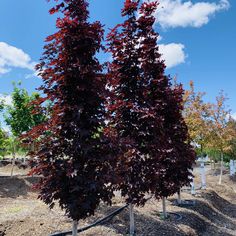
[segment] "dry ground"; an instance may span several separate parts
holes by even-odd
[[[168,211],[181,214],[182,219],[178,220],[173,217],[167,220],[162,220],[159,215],[161,208],[161,203],[153,199],[149,201],[143,208],[135,208],[135,217],[137,229],[137,236],[158,236],[160,235],[181,236],[185,235],[224,236],[236,235],[236,179],[230,179],[227,173],[223,176],[223,184],[218,186],[218,176],[214,176],[210,170],[207,177],[208,186],[206,190],[197,191],[195,198],[188,193],[182,192],[182,199],[192,199],[196,201],[196,205],[191,207],[178,207],[173,205],[176,196],[169,198],[167,202]],[[35,178],[24,176],[16,176],[12,178],[1,176],[0,179],[0,236],[47,236],[52,233],[71,229],[71,220],[67,218],[61,210],[57,207],[50,211],[41,201],[37,200],[37,193],[31,189],[31,185],[37,181],[36,176]],[[129,221],[129,214],[127,209],[120,214],[108,222],[80,234],[82,236],[117,236],[128,235]],[[80,226],[84,226],[106,215],[124,204],[121,198],[115,197],[113,207],[101,205],[95,216],[90,218],[85,222],[80,222]],[[10,167],[0,168],[0,175],[5,175],[9,173]],[[16,169],[15,173],[20,174],[21,170]],[[197,176],[196,182],[199,181]]]

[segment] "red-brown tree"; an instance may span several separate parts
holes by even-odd
[[[188,134],[186,125],[182,116],[183,107],[182,104],[183,90],[181,85],[172,86],[170,78],[165,75],[165,65],[161,58],[157,44],[158,35],[154,30],[154,26],[155,18],[153,14],[157,7],[157,2],[148,2],[144,3],[139,7],[141,1],[126,0],[122,12],[122,16],[127,18],[124,23],[118,25],[112,30],[108,36],[108,51],[113,55],[113,60],[109,66],[109,87],[111,91],[108,104],[110,133],[114,140],[117,139],[116,145],[119,158],[116,172],[120,178],[116,186],[126,198],[127,202],[139,205],[145,204],[145,193],[152,193],[157,198],[170,196],[178,191],[180,187],[189,183],[190,171],[196,155],[188,142]]]
[[[110,203],[112,192],[110,188],[110,178],[113,174],[109,173],[111,157],[108,152],[108,143],[102,133],[102,128],[104,125],[104,95],[106,82],[102,73],[103,68],[95,56],[100,49],[104,31],[99,22],[89,23],[88,1],[84,0],[66,0],[62,1],[57,1],[56,6],[51,9],[49,13],[53,14],[58,12],[60,15],[56,22],[57,32],[47,38],[43,56],[40,62],[37,66],[38,71],[44,82],[40,89],[46,96],[37,101],[37,104],[41,104],[47,100],[52,102],[52,111],[50,119],[46,122],[36,127],[27,134],[32,140],[36,140],[37,146],[36,151],[30,155],[36,159],[36,165],[33,169],[32,173],[44,176],[37,187],[40,189],[40,198],[47,204],[53,207],[56,200],[58,200],[61,208],[65,209],[68,216],[75,220],[83,219],[93,214],[101,200]]]

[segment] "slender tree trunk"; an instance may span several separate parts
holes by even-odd
[[[73,221],[72,232],[72,236],[77,236],[78,235],[77,230],[78,232],[78,221]]]
[[[233,163],[233,175],[235,175],[236,169],[236,160],[234,160]]]
[[[167,215],[166,206],[166,199],[164,196],[162,199],[163,213],[164,220],[165,219],[167,219]]]
[[[221,153],[221,163],[220,174],[219,183],[221,186],[222,182],[223,170],[223,153]]]
[[[203,161],[201,163],[201,187],[202,189],[206,189],[206,178],[205,169],[205,165]]]
[[[234,174],[234,160],[230,160],[230,176],[233,176]]]
[[[15,144],[13,141],[12,148],[13,152],[12,153],[13,157],[12,162],[11,175],[11,177],[13,177],[13,173],[15,164],[16,157],[15,148]]]
[[[33,141],[30,146],[32,147],[30,147],[31,151],[31,152],[35,152],[35,142]],[[32,174],[32,177],[34,177],[34,174]]]
[[[211,170],[215,169],[214,168],[213,160],[211,160]]]
[[[195,195],[195,186],[194,181],[194,177],[195,176],[191,176],[191,180],[190,184],[191,188],[191,194],[194,195]],[[192,168],[191,173],[193,175],[193,170]]]
[[[178,196],[177,203],[180,204],[181,204],[182,200],[181,202],[181,190],[179,190],[177,194]]]
[[[133,204],[129,204],[129,208],[130,218],[130,236],[134,236],[135,234],[135,229],[134,214],[134,209]]]
[[[194,181],[192,180],[191,184],[190,182],[191,190],[191,195],[195,195],[196,194]]]

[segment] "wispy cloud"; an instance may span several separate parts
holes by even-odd
[[[229,9],[230,5],[229,0],[221,0],[217,2],[207,2],[205,1],[193,3],[193,1],[175,0],[160,0],[160,4],[156,12],[157,23],[161,25],[163,28],[186,27],[200,27],[206,24],[210,21],[211,17],[218,12]]]
[[[31,57],[21,49],[15,47],[8,44],[4,42],[0,42],[0,75],[3,74],[7,73],[13,68],[22,68],[34,71],[34,67],[36,63],[32,61]]]
[[[234,113],[230,116],[235,120],[236,120],[236,113]]]

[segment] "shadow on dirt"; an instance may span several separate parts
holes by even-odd
[[[164,235],[168,235],[169,232],[172,232],[171,236],[183,236],[190,235],[185,233],[185,232],[178,228],[177,224],[167,219],[168,220],[160,220],[160,219],[156,212],[154,212],[153,217],[149,217],[137,211],[135,211],[135,217],[136,235],[139,236],[149,236]],[[129,210],[125,209],[122,213],[115,217],[111,220],[103,225],[110,228],[115,229],[116,233],[123,235],[128,235],[129,233]],[[113,207],[112,206],[113,209],[110,210],[114,210],[117,208]]]
[[[229,177],[232,182],[236,183],[236,175],[232,176]]]
[[[223,213],[223,214],[228,216],[232,218],[236,218],[236,204],[234,204],[230,202],[219,196],[216,192],[212,191],[211,192],[205,193],[203,195],[204,198],[215,208],[219,211]]]
[[[225,214],[225,213],[229,213],[228,210],[222,208],[218,205],[216,201],[214,202],[214,206],[212,201],[211,204],[209,204],[205,202],[197,200],[196,202],[196,206],[190,208],[194,211],[202,216],[206,218],[211,222],[219,226],[220,227],[225,227],[232,230],[236,230],[236,226],[234,221],[229,218],[230,216]]]
[[[183,216],[183,220],[179,222],[179,224],[186,225],[192,229],[193,229],[196,234],[197,235],[201,236],[202,235],[213,236],[211,235],[218,236],[231,236],[233,235],[226,232],[225,233],[225,228],[223,229],[219,226],[215,224],[211,224],[211,223],[206,221],[202,216],[194,212],[190,212],[182,211],[178,212],[180,214]],[[209,233],[210,231],[210,235]]]
[[[0,197],[3,198],[16,198],[20,196],[25,196],[29,193],[31,192],[35,192],[32,188],[33,184],[35,184],[38,182],[39,178],[37,177],[26,177],[22,178],[16,177],[0,177]]]

